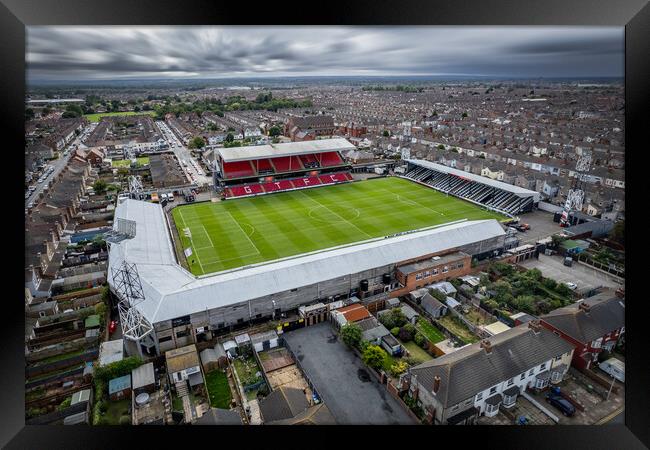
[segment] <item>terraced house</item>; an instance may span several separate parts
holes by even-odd
[[[497,414],[501,405],[505,408],[512,407],[527,388],[543,389],[562,380],[569,368],[575,347],[554,333],[546,329],[537,320],[518,326],[475,344],[469,345],[456,351],[411,368],[400,380],[400,388],[408,392],[426,412],[428,422],[435,424],[457,425],[473,423],[480,414],[491,417]]]

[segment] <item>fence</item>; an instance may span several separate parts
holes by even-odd
[[[294,362],[300,371],[304,379],[306,380],[309,387],[316,396],[322,400],[325,401],[318,392],[314,384],[303,368],[298,358],[296,358],[294,353],[287,342],[283,337],[279,337],[279,343],[288,350]]]
[[[88,410],[88,402],[81,402],[62,410],[56,410],[50,413],[45,414],[31,419],[26,420],[26,425],[39,425],[50,424],[61,421],[67,417],[71,415],[83,412]]]
[[[578,254],[578,262],[582,264],[587,265],[594,268],[599,270],[616,276],[620,278],[625,278],[625,271],[617,267],[612,267],[608,265],[602,264],[592,259],[588,256],[583,254]]]
[[[98,356],[98,349],[93,349],[86,352],[74,356],[49,363],[26,368],[26,378],[34,377],[43,374],[56,371],[85,362],[95,360]]]
[[[67,378],[83,374],[84,365],[80,365],[80,366],[70,370],[60,373],[28,382],[25,385],[25,390],[29,390],[40,386],[54,382],[63,382]]]

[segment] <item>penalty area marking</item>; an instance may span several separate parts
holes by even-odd
[[[246,237],[248,241],[256,251],[258,256],[261,253],[250,238],[251,237],[247,234],[239,223],[232,215],[229,211],[225,210],[225,211],[232,220],[234,222],[235,222],[238,227]]]

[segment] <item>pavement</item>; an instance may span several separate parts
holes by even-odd
[[[535,268],[539,269],[544,277],[550,278],[560,282],[574,282],[577,286],[577,290],[581,292],[585,292],[598,287],[607,287],[617,289],[623,286],[623,281],[619,278],[603,272],[591,267],[574,261],[572,267],[563,266],[563,257],[557,255],[549,256],[540,253],[538,260],[533,258],[520,263],[520,265],[529,269]]]
[[[164,121],[155,121],[164,138],[169,143],[170,147],[180,163],[186,177],[189,182],[199,185],[212,185],[212,179],[210,176],[206,176],[198,161],[191,154],[190,150],[186,148],[180,140],[174,134]]]
[[[25,200],[25,207],[32,202],[36,205],[40,194],[44,189],[44,187],[58,175],[68,163],[73,153],[73,149],[77,146],[81,148],[85,147],[81,141],[97,124],[90,124],[72,141],[64,149],[60,151],[60,156],[58,159],[48,162],[48,165],[53,166],[54,170],[45,179],[42,183],[37,183],[38,176],[31,184],[36,188],[32,194]],[[64,155],[65,150],[69,150],[68,154]]]
[[[415,422],[369,371],[360,359],[340,341],[329,323],[322,323],[285,333],[283,336],[307,375],[311,380],[316,390],[332,413],[338,424],[416,424]]]
[[[528,213],[523,214],[520,216],[520,223],[526,223],[530,225],[530,230],[523,232],[518,232],[517,235],[520,241],[520,245],[529,244],[533,244],[542,239],[549,237],[562,230],[558,223],[553,222],[553,214],[545,211],[538,210]]]

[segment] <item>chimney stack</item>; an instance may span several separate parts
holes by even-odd
[[[528,323],[528,327],[533,330],[534,334],[538,334],[541,330],[541,325],[539,320],[533,320],[529,322]]]
[[[432,391],[435,395],[438,391],[440,387],[441,379],[438,375],[436,375],[433,380],[433,387]]]
[[[579,303],[579,309],[583,311],[584,313],[588,314],[590,310],[591,306],[592,305],[590,305],[584,301],[583,301]]]
[[[480,348],[484,349],[486,353],[486,354],[490,354],[492,352],[491,343],[488,339],[485,339],[480,342]]]

